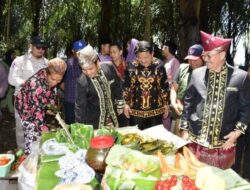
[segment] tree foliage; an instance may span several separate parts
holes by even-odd
[[[189,46],[199,42],[199,30],[203,30],[207,32],[228,37],[233,38],[232,53],[228,60],[233,60],[240,39],[249,35],[249,24],[250,13],[248,0],[147,0],[76,0],[59,0],[55,1],[49,0],[0,0],[0,19],[1,29],[0,46],[6,49],[13,47],[20,50],[22,53],[27,50],[29,40],[32,35],[39,34],[50,42],[49,56],[55,56],[60,52],[64,51],[65,47],[73,41],[79,39],[84,39],[96,47],[101,38],[108,37],[114,40],[126,43],[130,38],[134,37],[140,40],[145,39],[161,44],[167,40],[173,40],[180,46],[178,51],[180,58],[184,57]],[[246,56],[249,56],[249,43],[246,47]]]

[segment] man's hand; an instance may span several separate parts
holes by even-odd
[[[130,111],[131,113],[130,107],[126,104],[124,108],[124,112],[123,110],[125,116],[128,118],[130,118]]]
[[[236,130],[237,131],[233,131],[228,134],[225,136],[224,135],[224,139],[228,139],[227,140],[223,145],[222,148],[226,150],[234,146],[235,146],[235,144],[237,139],[241,134],[240,132]]]
[[[178,101],[177,103],[172,105],[177,115],[180,116],[182,114],[183,110],[183,105]]]
[[[188,131],[184,130],[181,132],[181,138],[185,140],[186,141],[190,140],[189,139],[189,135]]]

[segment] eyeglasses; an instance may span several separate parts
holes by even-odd
[[[41,49],[46,50],[48,48],[44,47],[36,46],[35,45],[36,49],[40,50]]]
[[[200,56],[204,59],[206,59],[206,58],[210,59],[215,55],[219,54],[219,53],[223,51],[220,50],[216,50],[212,51],[208,53],[204,53]]]

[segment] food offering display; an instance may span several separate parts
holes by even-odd
[[[36,190],[46,190],[57,189],[76,184],[84,184],[90,189],[117,190],[186,190],[209,190],[213,189],[220,190],[242,190],[250,187],[250,185],[232,170],[222,170],[207,165],[199,161],[191,151],[187,147],[188,142],[184,141],[180,138],[169,132],[161,125],[152,127],[143,131],[140,130],[136,127],[117,128],[103,127],[95,131],[92,126],[76,123],[69,126],[63,126],[68,130],[60,129],[55,132],[42,134],[40,157],[38,167],[36,186]],[[48,185],[44,187],[45,182]]]

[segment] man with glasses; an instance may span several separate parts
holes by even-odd
[[[201,38],[204,49],[202,56],[206,66],[194,70],[192,74],[190,83],[189,83],[184,101],[184,107],[182,119],[180,124],[180,128],[182,131],[182,137],[186,140],[191,140],[189,147],[201,161],[211,165],[225,169],[231,167],[235,159],[235,144],[237,139],[240,135],[245,133],[250,116],[250,87],[249,78],[246,71],[234,68],[226,63],[226,53],[231,43],[231,39],[225,39],[213,36],[201,31]]]
[[[31,46],[29,52],[15,59],[14,60],[11,65],[8,78],[9,84],[15,87],[15,91],[14,96],[18,93],[20,89],[22,84],[29,78],[41,69],[47,67],[48,63],[48,61],[44,56],[44,54],[47,48],[48,47],[46,42],[39,36],[34,36],[31,40]],[[16,110],[15,109],[16,130],[16,140],[18,148],[24,148],[24,135],[21,123],[21,121],[18,114]]]

